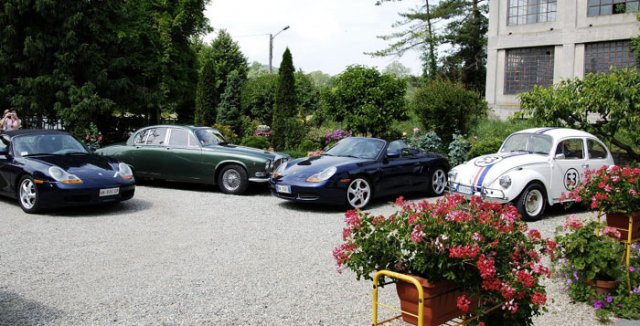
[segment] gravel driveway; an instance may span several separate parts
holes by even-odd
[[[266,325],[371,325],[371,281],[357,281],[350,272],[337,273],[331,252],[340,242],[343,224],[343,209],[294,204],[270,196],[266,187],[253,187],[247,196],[224,195],[214,188],[160,183],[139,185],[133,200],[110,207],[69,209],[41,215],[25,215],[13,200],[0,199],[0,325],[46,324],[59,325],[153,324]],[[556,283],[549,282],[549,312],[535,319],[535,325],[598,325],[591,308],[583,304],[571,304]],[[567,216],[563,210],[556,210],[550,218],[530,224],[548,237]],[[383,200],[375,203],[371,209],[376,214],[390,215],[394,209]],[[397,306],[393,287],[381,289],[382,299]],[[585,218],[591,218],[591,213],[578,213]]]

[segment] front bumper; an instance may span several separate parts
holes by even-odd
[[[271,194],[282,199],[300,202],[310,202],[334,205],[341,205],[345,203],[346,199],[346,190],[347,184],[340,188],[340,185],[330,181],[326,181],[317,183],[311,183],[303,181],[291,180],[271,179],[270,184]]]
[[[43,207],[50,208],[72,206],[77,206],[115,202],[123,201],[131,199],[135,193],[135,183],[123,184],[108,184],[103,186],[89,185],[74,185],[62,184],[58,182],[46,182],[37,185],[40,204]],[[100,189],[112,189],[118,188],[118,194],[114,195],[100,195]]]
[[[480,196],[484,200],[493,202],[506,203],[512,200],[508,198],[503,190],[499,189],[490,188],[484,187],[479,188],[472,186],[453,182],[449,182],[448,187],[450,193],[457,193],[469,198],[472,196]]]

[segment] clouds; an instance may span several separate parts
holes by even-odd
[[[396,59],[411,69],[413,74],[419,74],[421,64],[418,53],[407,53],[403,58],[373,58],[362,53],[386,48],[387,43],[376,38],[377,35],[389,34],[393,31],[391,25],[399,18],[397,12],[418,6],[418,0],[407,0],[396,3],[387,3],[382,6],[374,6],[374,0],[323,0],[319,1],[299,0],[271,0],[267,1],[253,0],[213,0],[205,12],[215,30],[226,29],[238,43],[250,62],[256,61],[268,64],[269,33],[276,33],[289,24],[291,28],[279,34],[274,40],[274,66],[278,66],[284,49],[288,46],[292,53],[295,67],[308,72],[319,70],[334,75],[343,71],[350,64],[361,64],[383,68]],[[204,39],[208,41],[216,37],[214,32]]]

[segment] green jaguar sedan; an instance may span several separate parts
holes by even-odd
[[[172,181],[211,184],[218,185],[222,192],[232,194],[242,194],[247,189],[249,182],[264,183],[268,181],[272,171],[280,164],[290,158],[285,154],[280,154],[252,148],[229,144],[218,130],[208,127],[181,126],[169,125],[158,125],[143,128],[132,134],[125,144],[108,146],[97,150],[98,154],[114,158],[130,165],[136,178],[145,179],[158,179]]]

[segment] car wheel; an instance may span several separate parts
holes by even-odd
[[[218,184],[222,192],[229,194],[241,194],[245,192],[248,186],[248,181],[247,174],[243,167],[234,164],[223,167],[218,176]]]
[[[432,172],[429,184],[428,191],[429,195],[436,196],[440,196],[445,192],[447,185],[447,174],[443,168],[437,168]]]
[[[18,201],[20,205],[24,212],[29,213],[37,213],[39,210],[40,203],[38,190],[34,181],[31,176],[25,175],[20,179],[17,190],[17,195]]]
[[[543,186],[537,183],[530,183],[523,191],[516,201],[516,206],[523,219],[527,221],[536,220],[542,217],[546,206],[545,191]]]
[[[370,201],[373,192],[369,182],[363,178],[357,178],[352,180],[348,186],[346,196],[347,204],[352,208],[364,208]]]

